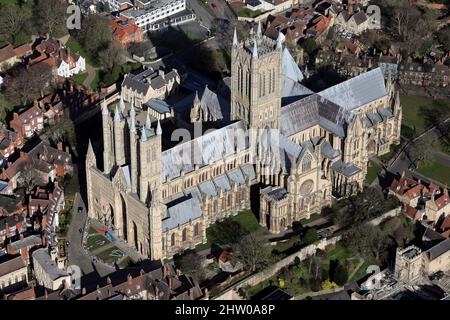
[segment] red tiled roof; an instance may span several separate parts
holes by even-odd
[[[8,44],[9,45],[2,47],[4,48],[0,48],[0,62],[3,62],[12,58],[16,56],[15,55],[12,45]]]
[[[0,264],[0,276],[3,276],[20,269],[26,267],[26,265],[21,256],[16,257]]]
[[[404,209],[404,213],[409,217],[414,220],[416,220],[418,211],[419,210],[408,205],[405,205]]]
[[[31,44],[24,44],[24,45],[14,48],[14,52],[17,57],[23,57],[25,54],[30,53],[32,52],[32,48]]]
[[[447,217],[446,217],[442,223],[441,227],[439,228],[443,230],[444,230],[444,231],[448,229],[450,230],[450,216],[449,216]]]
[[[405,192],[405,194],[409,199],[413,199],[419,197],[421,194],[422,188],[423,190],[423,185],[417,185],[413,187],[412,188]]]

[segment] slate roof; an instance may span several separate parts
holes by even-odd
[[[41,266],[46,272],[49,276],[51,280],[55,280],[61,277],[68,276],[68,273],[58,268],[55,261],[51,260],[51,258],[48,252],[48,248],[42,248],[35,251],[34,251],[32,255],[34,260],[38,261]]]
[[[153,110],[161,114],[170,113],[171,111],[169,106],[166,101],[158,99],[151,99],[144,104],[144,105]]]
[[[269,186],[261,190],[261,193],[267,196],[270,200],[274,201],[278,201],[283,199],[286,197],[287,193],[286,189],[285,188]]]
[[[194,164],[205,165],[213,163],[225,157],[248,148],[248,140],[242,141],[235,139],[236,134],[245,132],[244,122],[240,121],[206,134],[194,139],[176,146],[163,152],[162,154],[163,170],[163,178],[172,179],[179,177],[182,170],[186,173],[194,170]]]
[[[157,70],[151,69],[146,69],[136,75],[132,74],[127,75],[122,83],[122,87],[126,87],[139,93],[140,94],[145,95],[151,86],[155,90],[163,87],[171,80],[177,76],[177,71],[173,70],[167,73],[162,77]]]
[[[315,94],[309,96],[282,107],[281,112],[281,133],[286,136],[290,136],[314,125],[320,124],[323,127],[341,137],[344,137],[344,110],[337,105]]]
[[[431,248],[426,251],[428,257],[430,261],[435,259],[444,254],[450,250],[450,239],[447,238]]]
[[[199,200],[191,194],[187,196],[183,196],[184,200],[173,205],[167,207],[168,217],[162,220],[162,230],[171,230],[178,227],[179,225],[183,225],[187,223],[191,220],[194,220],[202,216],[201,204]]]
[[[333,169],[339,172],[348,177],[353,176],[353,175],[359,173],[357,172],[361,172],[361,169],[356,166],[352,164],[344,163],[343,161],[339,160],[332,164]]]
[[[302,73],[294,59],[287,48],[284,48],[282,55],[282,69],[281,76],[282,74],[281,93],[282,97],[300,96],[309,95],[313,93],[313,92],[304,86],[299,83],[305,78]]]
[[[362,74],[336,85],[322,91],[317,94],[342,107],[347,111],[350,111],[383,97],[387,95],[383,74],[380,68],[377,68]]]
[[[208,112],[213,118],[219,120],[223,119],[223,117],[221,109],[219,100],[217,94],[213,92],[206,86],[201,96],[200,103],[201,109]]]

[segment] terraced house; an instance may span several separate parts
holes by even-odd
[[[216,221],[235,214],[242,209],[259,207],[259,220],[270,232],[279,233],[297,220],[309,217],[331,203],[332,197],[344,197],[361,190],[369,157],[388,153],[390,144],[399,144],[402,112],[398,95],[392,83],[385,81],[382,71],[378,68],[317,93],[313,92],[301,84],[303,75],[287,48],[283,48],[282,35],[275,41],[263,35],[260,27],[243,41],[239,41],[235,32],[232,45],[231,96],[227,108],[223,108],[212,99],[205,100],[203,107],[200,98],[194,99],[192,120],[217,129],[163,150],[163,142],[171,133],[158,120],[156,126],[141,102],[134,104],[126,89],[103,102],[103,164],[99,164],[92,145],[89,146],[86,161],[89,216],[114,226],[119,236],[133,245],[140,253],[153,259],[165,258],[206,241],[206,228]],[[215,116],[198,117],[196,111],[201,109],[211,115],[223,114],[228,109],[230,120],[215,122]]]

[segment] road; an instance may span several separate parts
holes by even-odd
[[[82,285],[84,281],[93,281],[99,277],[103,277],[116,270],[97,262],[95,264],[85,251],[82,245],[83,239],[84,228],[87,217],[87,211],[84,203],[79,193],[76,193],[73,206],[72,217],[66,240],[69,241],[68,254],[68,265],[77,265],[81,270],[83,275],[85,275],[84,280],[82,277]],[[78,212],[78,207],[82,207],[82,212]],[[81,228],[82,232],[79,231]]]

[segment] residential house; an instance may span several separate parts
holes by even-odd
[[[13,131],[8,130],[4,124],[0,124],[0,168],[4,166],[7,162],[9,157],[14,154],[15,151],[23,146],[24,141],[22,136]]]
[[[398,179],[394,179],[389,188],[389,193],[396,196],[404,205],[404,213],[410,218],[414,220],[426,220],[430,222],[434,225],[444,217],[445,218],[450,211],[450,200],[447,188],[441,188],[433,183],[426,184],[421,181],[408,178],[403,175]]]
[[[369,23],[369,20],[366,14],[363,10],[357,11],[359,12],[354,13],[353,8],[348,10],[344,10],[339,13],[336,17],[334,21],[334,25],[338,26],[345,30],[357,35],[361,33],[366,30],[370,29],[371,27]]]
[[[151,68],[150,69],[146,69],[136,75],[130,74],[125,75],[125,77],[122,83],[122,96],[126,102],[134,101],[136,107],[142,108],[142,105],[151,99],[164,99],[175,91],[178,87],[180,83],[180,76],[175,68],[170,71],[171,72],[166,73],[162,70],[155,70]]]
[[[71,155],[67,152],[62,150],[62,145],[60,144],[58,149],[51,147],[48,143],[41,141],[37,141],[32,144],[24,146],[20,153],[20,155],[14,162],[8,163],[7,167],[2,169],[0,173],[0,180],[8,181],[8,188],[16,189],[18,185],[18,180],[23,172],[26,170],[34,170],[36,183],[43,184],[47,184],[51,179],[53,182],[56,177],[63,177],[67,174],[71,174],[73,169]]]
[[[13,196],[0,194],[0,217],[13,216],[11,215],[21,214],[24,212],[23,199],[24,198],[20,196],[20,192],[15,195],[11,195]]]
[[[0,71],[5,70],[14,65],[21,62],[23,58],[31,54],[31,44],[25,44],[14,48],[10,43],[0,49]]]
[[[57,182],[55,182],[52,189],[50,190],[38,187],[29,195],[28,204],[28,214],[33,223],[34,229],[47,230],[47,234],[49,234],[52,227],[56,228],[59,224],[59,214],[64,208],[64,192]]]
[[[399,64],[398,77],[399,83],[404,85],[408,85],[439,88],[438,87],[444,88],[448,88],[450,83],[450,67],[446,65],[442,64],[418,63],[407,62]]]
[[[44,64],[52,68],[53,73],[60,77],[67,78],[86,71],[86,65],[84,57],[78,54],[73,52],[68,48],[64,47],[57,39],[45,39],[36,45],[32,56],[28,59],[27,64],[31,67]]]
[[[111,21],[113,32],[114,41],[123,47],[127,47],[134,43],[139,43],[144,41],[144,33],[142,29],[136,26],[136,22],[132,20],[128,20],[125,18],[118,18]]]
[[[0,217],[0,244],[3,244],[6,240],[21,234],[26,231],[26,221],[24,215],[17,214],[5,217]]]
[[[11,291],[16,290],[20,287],[27,286],[28,282],[28,270],[27,265],[20,255],[1,263],[0,264],[0,293],[6,293]]]
[[[13,114],[13,118],[10,122],[10,127],[18,134],[22,137],[26,138],[30,138],[34,133],[39,131],[44,128],[44,115],[41,109],[35,105],[30,107],[17,113],[16,112]]]
[[[64,107],[59,95],[55,94],[56,95],[49,95],[35,102],[35,103],[42,111],[44,115],[44,122],[52,125],[56,123],[60,119],[64,118]]]
[[[25,237],[21,234],[19,240],[11,242],[7,246],[7,253],[10,255],[15,255],[19,254],[25,262],[26,264],[30,264],[30,250],[34,249],[34,248],[42,246],[43,242],[41,236],[37,235],[30,235]]]

